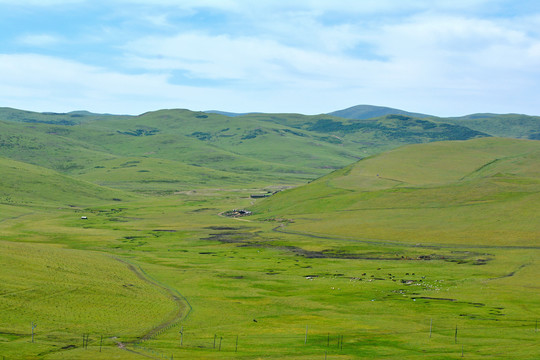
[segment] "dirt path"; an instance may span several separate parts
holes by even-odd
[[[515,270],[505,275],[499,277],[487,279],[486,281],[490,281],[502,279],[510,277],[512,277],[519,271],[527,266],[531,265],[530,263],[528,264],[523,264],[520,266]]]
[[[30,213],[25,213],[17,216],[5,218],[4,219],[0,219],[0,223],[5,222],[12,220],[15,220],[23,217],[32,215],[36,213],[37,212],[28,212]]]
[[[139,267],[134,265],[126,260],[115,257],[112,258],[126,265],[130,271],[131,271],[140,279],[165,292],[177,305],[177,310],[166,318],[160,323],[144,334],[136,338],[136,340],[129,343],[124,343],[124,345],[128,345],[152,338],[154,336],[162,330],[171,326],[175,323],[181,320],[186,319],[192,310],[191,305],[185,297],[176,291],[154,280]]]

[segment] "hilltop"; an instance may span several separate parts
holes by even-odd
[[[417,113],[410,112],[398,109],[387,107],[368,105],[358,105],[348,108],[328,113],[328,114],[333,116],[340,117],[348,119],[355,119],[362,120],[385,116],[388,115],[403,115],[411,117],[422,118],[433,118],[434,116],[425,114]]]

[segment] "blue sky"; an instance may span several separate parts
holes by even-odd
[[[325,113],[360,104],[380,105],[443,116],[456,116],[478,112],[540,114],[540,1],[532,0],[252,0],[0,0],[0,105],[35,111],[60,111],[85,110],[120,114],[136,114],[164,108],[213,109],[236,112],[295,112],[309,114]]]

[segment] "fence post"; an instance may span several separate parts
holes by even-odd
[[[31,342],[34,343],[34,329],[38,326],[33,322],[31,322],[32,335],[31,335],[32,337]]]
[[[183,327],[182,325],[180,333],[181,335],[181,346],[183,346]]]

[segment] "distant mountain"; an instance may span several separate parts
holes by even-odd
[[[350,119],[356,119],[361,120],[374,118],[389,115],[404,115],[412,117],[421,118],[430,118],[435,116],[425,114],[417,113],[413,113],[402,110],[386,107],[377,106],[369,105],[358,105],[349,108],[329,113],[328,115]]]
[[[118,119],[126,116],[123,115],[97,114],[82,110],[67,113],[45,112],[35,112],[22,110],[6,107],[0,107],[0,120],[4,120],[17,122],[32,123],[54,124],[61,125],[74,125],[89,121]]]
[[[242,113],[238,113],[228,112],[216,110],[208,110],[203,112],[213,114],[218,114],[230,117],[236,117],[245,115],[256,114],[261,114],[258,112]]]
[[[445,118],[441,120],[445,122],[468,127],[475,130],[488,133],[493,136],[501,137],[520,138],[525,139],[540,140],[540,117],[520,114],[497,114],[484,113],[480,114],[473,114],[465,116],[452,118]]]
[[[404,115],[410,117],[424,119],[428,118],[440,122],[463,126],[492,136],[499,137],[540,140],[540,117],[521,114],[505,114],[483,113],[472,114],[459,117],[455,117],[443,118],[425,114],[413,113],[393,108],[367,105],[360,105],[333,112],[328,114],[334,116],[354,120],[365,120],[390,115]]]

